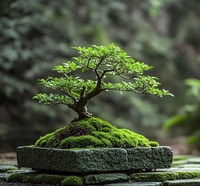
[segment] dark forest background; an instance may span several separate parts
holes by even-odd
[[[152,139],[156,139],[155,131],[162,128],[168,118],[180,112],[183,106],[192,101],[188,94],[188,86],[183,82],[188,78],[200,79],[200,0],[194,0],[95,0],[24,0],[1,0],[0,5],[0,153],[13,150],[20,145],[30,145],[41,136],[69,123],[75,117],[75,113],[62,105],[54,107],[43,105],[31,98],[37,93],[50,91],[39,85],[37,79],[56,74],[50,70],[56,65],[67,61],[78,54],[71,47],[76,46],[107,45],[113,42],[138,61],[142,61],[154,67],[148,75],[158,76],[162,84],[161,88],[168,89],[175,97],[158,97],[128,93],[122,95],[117,92],[104,93],[93,100],[88,107],[95,117],[100,117],[119,127],[127,128],[143,134]]]

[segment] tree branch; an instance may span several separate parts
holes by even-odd
[[[86,87],[84,86],[82,90],[81,91],[80,96],[80,100],[84,98],[85,94]]]
[[[103,73],[103,71],[99,70],[98,69],[98,68],[102,62],[107,58],[105,57],[106,58],[101,58],[95,68],[94,71],[97,76],[97,78],[98,82],[101,78],[102,79],[99,73],[97,72],[100,71]]]

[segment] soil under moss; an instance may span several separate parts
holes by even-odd
[[[98,118],[93,117],[74,122],[73,122],[66,126],[44,136],[37,140],[34,146],[36,147],[57,148],[67,149],[76,148],[96,148],[101,147],[105,148],[118,147],[125,148],[140,147],[144,147],[159,146],[158,142],[150,141],[145,137],[143,135],[139,134],[127,129],[119,129],[111,124]]]

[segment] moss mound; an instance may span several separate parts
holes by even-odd
[[[52,133],[46,135],[37,140],[34,146],[38,147],[55,148],[69,149],[74,148],[85,148],[112,147],[130,148],[135,147],[147,147],[156,146],[160,145],[156,142],[150,141],[142,135],[139,134],[126,129],[119,129],[109,123],[98,118],[92,117],[75,122],[71,123],[67,126],[59,129]]]

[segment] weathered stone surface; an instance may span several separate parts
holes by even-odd
[[[169,147],[164,147],[148,148],[144,147],[146,148],[138,148],[132,149],[134,148],[127,149],[128,157],[129,164],[131,168],[137,167],[139,169],[149,169],[164,168],[170,168],[173,160],[173,153],[171,148]]]
[[[84,180],[85,186],[97,186],[95,185],[102,186],[200,186],[200,172],[199,168],[195,171],[198,164],[190,164],[192,163],[182,166],[163,169],[158,169],[154,172],[145,172],[135,173],[135,169],[131,175],[131,170],[128,171],[129,175],[124,174],[124,171],[118,171],[118,173],[114,172],[105,173],[99,174],[101,173],[86,173],[82,175]],[[43,178],[36,182],[43,185],[46,179],[50,184],[49,180],[49,176],[51,177],[53,173],[45,172],[41,172],[33,171],[28,169],[16,170],[10,170],[8,174],[7,169],[1,168],[6,172],[0,174],[0,185],[8,181],[9,176],[16,173],[23,174],[24,176],[21,182],[29,180],[30,174],[28,173],[34,173],[35,178]],[[80,174],[62,173],[63,178],[67,177],[70,175],[75,175],[80,176]],[[124,177],[128,177],[128,181],[120,181],[119,177]],[[0,162],[0,167],[4,167],[6,165]],[[97,180],[98,184],[91,182],[95,179]],[[112,178],[111,174],[115,175],[117,177]],[[98,177],[94,178],[94,175],[101,175]],[[131,181],[136,181],[134,182],[129,182],[129,176]],[[186,165],[189,165],[189,168],[185,168]],[[60,180],[57,185],[61,185]],[[88,178],[87,184],[85,178]],[[23,185],[20,182],[19,185]],[[103,175],[105,177],[102,179]],[[102,183],[105,181],[107,183]],[[23,183],[24,185],[27,183]],[[29,182],[32,183],[34,182]]]
[[[73,150],[59,149],[55,149],[32,147],[17,147],[17,159],[19,167],[28,167],[36,169],[54,170],[58,171],[71,172],[79,172],[83,173],[88,172],[101,172],[118,171],[140,169],[145,169],[166,168],[171,167],[173,155],[171,147],[153,147],[149,148],[145,147],[141,148],[132,148],[128,149],[118,148],[111,148],[91,149]]]
[[[87,172],[102,171],[123,170],[127,170],[128,164],[127,155],[126,150],[121,148],[103,149],[95,149],[91,150],[87,149],[81,150],[74,150],[56,149],[40,148],[22,147],[18,147],[17,150],[17,159],[19,167],[30,167],[36,169],[41,169],[61,171],[70,172],[82,172],[80,173]]]
[[[90,184],[103,184],[107,183],[124,182],[128,182],[129,180],[129,176],[123,173],[111,173],[107,174],[96,174],[88,175],[84,177],[85,182],[87,185]]]
[[[146,183],[142,182],[136,182],[138,183],[131,182],[133,183],[121,183],[107,184],[104,186],[162,186],[164,185],[160,182],[144,182]]]
[[[168,186],[199,186],[200,184],[200,179],[185,179],[181,180],[173,180],[165,182],[165,185]]]

